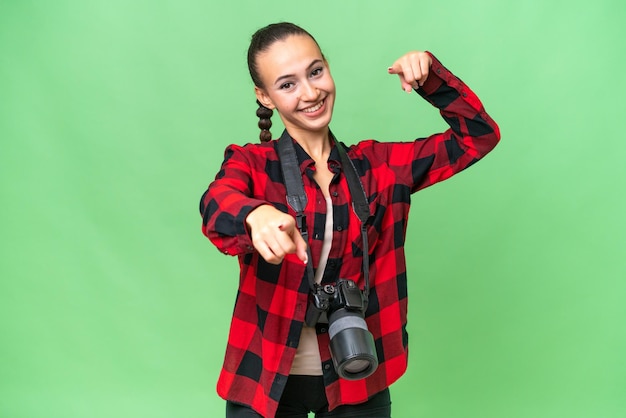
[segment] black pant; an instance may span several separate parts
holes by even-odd
[[[391,403],[389,390],[387,389],[375,395],[364,403],[356,405],[342,405],[329,412],[327,399],[325,394],[322,376],[310,376],[290,375],[284,391],[275,418],[306,418],[309,412],[314,412],[316,418],[344,417],[349,418],[391,418]],[[249,407],[227,402],[226,409],[226,418],[257,418],[262,417]]]

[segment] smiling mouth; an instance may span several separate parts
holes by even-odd
[[[323,100],[314,106],[301,110],[305,113],[312,113],[317,111],[324,105],[325,99]]]

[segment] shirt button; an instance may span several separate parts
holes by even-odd
[[[327,370],[329,370],[330,369],[331,365],[327,363],[327,364],[324,365],[324,369]]]
[[[335,197],[339,196],[338,195],[338,192],[334,191],[333,193],[332,191],[332,196]]]
[[[327,331],[327,329],[325,327],[321,327],[320,329],[320,333],[326,333]]]
[[[337,231],[342,231],[343,229],[343,227],[342,226],[338,226],[337,229]]]

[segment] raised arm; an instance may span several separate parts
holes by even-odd
[[[402,56],[388,70],[390,74],[398,74],[403,90],[409,92],[413,89],[431,104],[439,109],[441,115],[449,126],[446,131],[405,143],[382,143],[374,144],[375,155],[380,155],[384,160],[410,188],[413,192],[444,180],[472,165],[493,149],[500,139],[499,127],[486,112],[480,100],[470,88],[441,64],[430,52],[413,51]]]

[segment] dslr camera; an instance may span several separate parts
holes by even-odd
[[[328,319],[331,355],[335,369],[339,376],[345,379],[356,380],[368,377],[376,370],[378,363],[374,339],[367,327],[364,317],[368,302],[367,296],[363,294],[355,282],[348,279],[338,279],[335,285],[316,285],[315,289],[310,294],[310,301],[305,320],[307,326],[315,326],[324,313]]]

